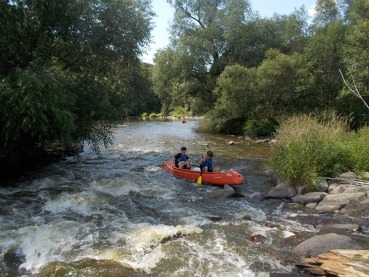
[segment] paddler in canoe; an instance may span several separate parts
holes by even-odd
[[[213,168],[212,159],[213,155],[214,155],[212,151],[210,150],[208,150],[205,154],[200,160],[199,162],[200,168],[201,168],[203,172],[212,172],[216,173],[220,172],[220,168],[219,167]]]
[[[187,148],[183,146],[182,148],[181,146],[181,152],[175,155],[172,160],[173,166],[178,168],[181,169],[192,169],[192,162],[190,158],[186,155]]]

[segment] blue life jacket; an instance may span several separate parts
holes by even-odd
[[[186,162],[188,158],[186,155],[181,155],[178,160],[179,162],[184,161],[182,162]]]
[[[212,160],[213,159],[206,160],[208,159],[204,159],[204,162],[202,166],[203,168],[206,167],[208,168],[208,172],[212,172],[213,171]]]
[[[175,166],[178,167],[178,164],[181,162],[188,162],[186,161],[190,158],[186,155],[182,155],[182,153],[179,153],[174,156],[175,160]]]

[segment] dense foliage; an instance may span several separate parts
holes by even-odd
[[[288,118],[302,114],[321,115],[328,111],[351,118],[350,127],[359,130],[369,122],[369,110],[364,104],[369,102],[369,2],[365,0],[316,0],[316,14],[310,19],[304,6],[288,15],[275,15],[270,18],[262,18],[252,7],[248,0],[166,0],[176,10],[171,25],[171,45],[157,52],[154,65],[142,64],[139,59],[149,41],[153,14],[150,0],[50,0],[0,0],[0,166],[14,164],[29,157],[33,160],[51,149],[65,149],[77,142],[86,141],[97,152],[101,143],[111,144],[111,127],[122,118],[143,114],[162,115],[206,115],[211,131],[259,136],[270,135]],[[350,85],[362,98],[357,98],[346,84]]]
[[[151,67],[140,64],[139,58],[144,48],[149,42],[153,14],[151,10],[150,1],[144,0],[94,0],[90,1],[68,0],[23,0],[9,1],[1,0],[0,5],[1,23],[0,36],[0,164],[14,165],[28,157],[34,159],[56,145],[64,150],[76,142],[88,141],[94,150],[98,150],[101,143],[109,144],[111,140],[110,128],[114,123],[128,115],[137,115],[144,111],[156,111],[159,101],[151,89]]]
[[[332,115],[318,119],[311,116],[302,116],[292,117],[282,123],[277,132],[276,136],[277,142],[271,158],[269,160],[269,166],[280,179],[294,186],[303,185],[312,190],[316,189],[318,177],[336,177],[336,175],[343,172],[352,171],[359,174],[369,170],[369,153],[368,142],[369,128],[367,127],[361,129],[358,133],[352,132],[348,132],[349,126],[349,120]]]
[[[167,0],[175,10],[175,17],[171,26],[172,44],[157,53],[153,73],[153,83],[155,91],[163,102],[162,113],[167,114],[179,107],[185,108],[188,114],[199,115],[206,114],[214,131],[221,132],[243,133],[249,135],[269,135],[284,119],[294,115],[314,113],[318,115],[327,111],[336,111],[340,114],[352,117],[351,127],[359,128],[369,122],[369,113],[365,105],[350,92],[344,84],[339,71],[357,87],[366,102],[369,102],[369,49],[369,15],[369,2],[365,0],[318,0],[316,4],[316,12],[313,18],[309,18],[304,6],[289,15],[275,15],[270,18],[261,18],[252,8],[248,0],[214,1],[201,1]]]

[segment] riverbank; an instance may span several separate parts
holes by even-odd
[[[36,171],[44,166],[57,162],[66,158],[66,157],[78,155],[79,153],[83,152],[83,144],[79,143],[74,143],[71,147],[67,148],[61,146],[57,144],[52,145],[47,149],[41,149],[23,155],[21,159],[17,158],[16,159],[17,155],[9,155],[9,159],[0,163],[0,167],[2,172],[0,178],[0,186],[6,186],[13,181],[29,173],[33,174],[35,170]]]
[[[297,240],[299,242],[293,249],[291,253],[291,258],[298,268],[315,276],[369,276],[368,256],[369,248],[369,189],[368,172],[364,173],[362,179],[352,172],[348,172],[336,178],[320,178],[320,191],[305,193],[303,188],[295,189],[282,183],[278,183],[275,187],[271,188],[263,198],[266,202],[269,199],[278,199],[295,206],[307,215],[316,214],[326,214],[331,215],[330,222],[316,222],[318,232],[309,238],[305,237]],[[346,217],[347,222],[340,222],[341,218],[335,215],[342,215]],[[295,233],[292,237],[301,235],[301,233]]]

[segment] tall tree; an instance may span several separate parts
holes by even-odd
[[[174,20],[172,26],[172,48],[176,53],[177,75],[181,76],[181,80],[177,80],[176,88],[181,90],[181,95],[192,97],[195,101],[191,102],[198,107],[204,103],[209,103],[203,106],[202,112],[206,111],[211,108],[214,99],[212,93],[215,86],[215,81],[222,71],[227,62],[223,60],[224,55],[229,49],[230,42],[236,40],[241,29],[240,27],[244,22],[250,6],[248,0],[236,0],[226,1],[210,0],[206,1],[192,0],[167,0],[175,10]],[[178,90],[172,94],[178,96]]]
[[[356,91],[361,95],[362,99],[365,103],[369,103],[369,50],[369,2],[360,0],[349,1],[349,4],[347,11],[348,27],[345,36],[345,42],[342,48],[343,63],[341,69],[345,78]],[[340,104],[339,109],[342,114],[353,116],[354,120],[353,122],[355,127],[359,127],[369,122],[369,115],[365,105],[349,90],[347,86],[343,86],[342,92],[340,96]]]
[[[90,1],[68,0],[53,1],[31,0],[0,1],[1,26],[0,31],[0,76],[2,80],[0,95],[1,104],[0,113],[0,159],[5,157],[10,153],[16,155],[20,145],[28,145],[29,153],[34,149],[43,150],[56,141],[67,146],[76,141],[87,140],[96,151],[101,143],[108,144],[111,140],[109,127],[124,115],[124,109],[130,106],[132,100],[127,96],[135,86],[135,76],[139,75],[138,70],[139,58],[144,46],[148,44],[150,37],[152,12],[149,0],[94,0]]]
[[[315,17],[311,26],[311,35],[305,49],[305,56],[307,61],[308,61],[316,80],[316,84],[315,93],[319,102],[316,108],[320,110],[329,109],[334,109],[336,104],[337,97],[342,86],[342,82],[339,74],[339,70],[342,66],[342,59],[341,50],[343,45],[346,28],[337,4],[335,0],[319,0],[317,4]]]

